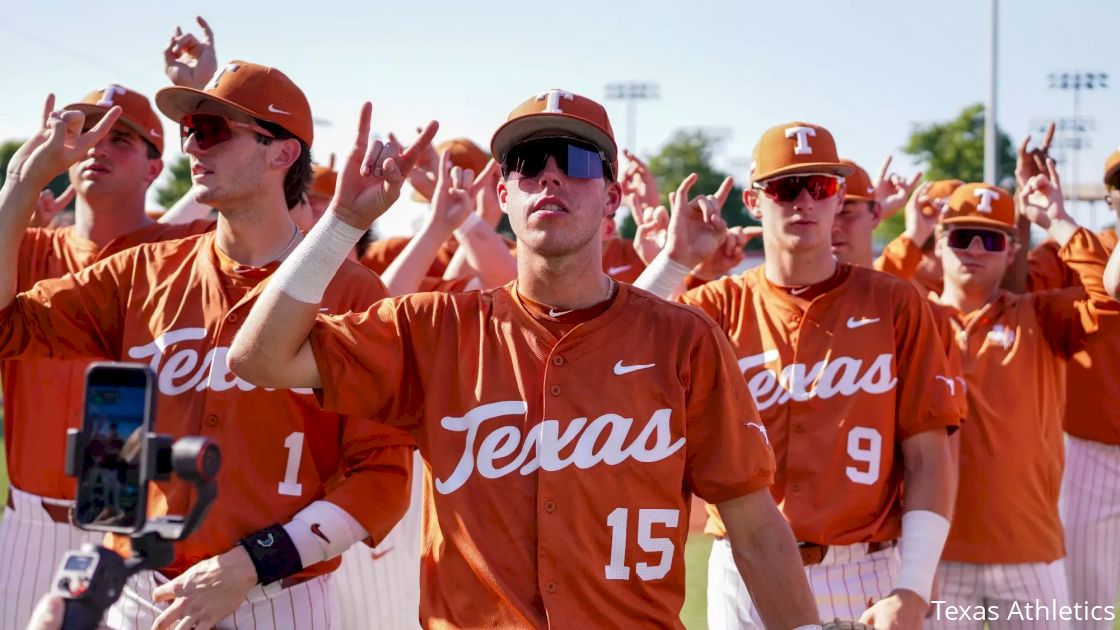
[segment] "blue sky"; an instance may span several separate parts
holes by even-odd
[[[898,153],[913,124],[946,119],[985,96],[988,16],[985,0],[946,0],[918,4],[875,0],[855,3],[722,1],[632,3],[572,0],[563,3],[455,2],[209,2],[180,3],[109,0],[97,3],[11,3],[0,26],[0,57],[7,61],[0,79],[0,138],[24,137],[36,126],[44,93],[54,90],[62,103],[76,100],[89,90],[115,81],[150,95],[165,84],[161,52],[176,24],[196,30],[194,15],[201,13],[214,28],[219,61],[240,58],[281,68],[307,92],[315,117],[330,122],[316,128],[315,157],[344,150],[351,141],[360,101],[373,100],[375,129],[404,135],[432,117],[441,121],[441,137],[468,136],[483,145],[512,108],[527,96],[553,87],[602,98],[607,82],[644,79],[659,83],[661,98],[638,104],[638,153],[648,156],[677,128],[703,126],[724,132],[727,141],[718,159],[737,176],[744,176],[754,142],[767,126],[799,118],[827,126],[843,152],[873,172],[886,153]],[[1072,94],[1049,89],[1047,75],[1063,71],[1105,71],[1111,75],[1110,89],[1082,93],[1081,114],[1097,119],[1090,147],[1081,153],[1080,180],[1099,180],[1105,156],[1120,145],[1120,70],[1115,62],[1120,3],[1104,0],[1069,1],[1001,0],[998,122],[1016,143],[1037,119],[1072,115]],[[625,104],[606,100],[619,140],[625,142],[627,124]]]

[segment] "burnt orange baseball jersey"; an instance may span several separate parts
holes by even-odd
[[[800,541],[836,545],[897,539],[901,528],[901,488],[904,470],[899,443],[910,436],[929,430],[946,430],[959,424],[958,409],[952,398],[952,381],[931,311],[911,285],[899,279],[867,269],[841,264],[827,290],[808,301],[768,282],[761,266],[736,276],[728,276],[685,293],[680,300],[708,312],[729,337],[743,375],[764,422],[778,462],[772,493]],[[721,536],[725,534],[714,510],[707,531]]]
[[[900,235],[885,246],[880,255],[873,263],[873,269],[910,281],[925,294],[932,293],[939,295],[943,290],[941,278],[927,278],[918,273],[918,267],[923,257],[923,253],[919,244],[914,243],[910,238],[904,235]]]
[[[1063,426],[1066,432],[1077,437],[1120,446],[1120,381],[1115,376],[1120,373],[1120,319],[1109,312],[1098,316],[1099,329],[1072,358],[1067,364],[1067,388]],[[1081,286],[1080,278],[1062,261],[1056,243],[1048,240],[1030,253],[1028,289],[1033,291],[1055,289],[1070,286]],[[1111,254],[1117,245],[1116,229],[1106,229],[1097,235],[1107,254]]]
[[[372,241],[359,261],[359,262],[376,273],[381,275],[407,246],[411,240],[411,237],[390,237]],[[456,250],[458,245],[453,239],[449,239],[440,248],[432,265],[427,272],[425,276],[442,277]]]
[[[413,432],[426,461],[431,482],[422,567],[422,622],[425,627],[598,627],[606,623],[679,628],[684,592],[684,554],[691,494],[719,503],[769,486],[773,475],[773,457],[724,335],[704,315],[620,283],[613,301],[603,312],[556,337],[538,320],[512,284],[482,292],[416,294],[384,301],[365,313],[320,317],[310,337],[323,383],[321,394],[324,408],[340,413],[390,418]]]
[[[1120,309],[1104,292],[1101,277],[1108,256],[1095,236],[1082,228],[1059,254],[1064,262],[1079,275],[1086,290],[1070,289],[1016,295],[1004,291],[990,305],[970,314],[957,313],[954,322],[961,351],[970,412],[960,435],[960,484],[952,526],[942,558],[946,560],[977,563],[1053,562],[1064,555],[1063,532],[1057,508],[1063,468],[1062,412],[1065,401],[1066,361],[1083,346],[1087,336],[1096,330],[1099,313]]]
[[[603,271],[617,280],[629,283],[633,283],[645,269],[645,265],[634,248],[632,241],[615,237],[606,240],[602,243]]]
[[[16,361],[0,361],[0,379],[3,385],[4,419],[4,440],[10,483],[23,491],[52,498],[74,499],[76,481],[64,475],[66,429],[80,426],[87,360],[51,360],[27,359]],[[103,247],[76,235],[73,227],[27,229],[20,246],[17,291],[25,291],[41,280],[73,273],[115,253],[142,243],[171,240],[199,234],[211,229],[215,223],[209,219],[183,224],[154,224],[115,239]]]
[[[405,434],[366,420],[321,411],[311,391],[260,389],[230,373],[225,358],[233,337],[277,263],[264,268],[239,267],[216,249],[214,232],[195,237],[136,247],[105,259],[74,274],[38,283],[0,312],[0,356],[7,358],[98,358],[146,363],[155,371],[159,395],[154,430],[175,436],[200,435],[213,439],[224,455],[218,496],[198,531],[175,547],[175,560],[163,572],[171,576],[206,558],[227,551],[243,536],[278,522],[284,523],[313,500],[326,499],[348,511],[374,536],[385,535],[407,508],[411,439]],[[332,281],[321,306],[329,311],[344,312],[368,307],[387,293],[375,275],[353,263],[346,263]],[[190,485],[172,480],[153,489],[149,514],[185,514],[189,505]],[[334,569],[337,559],[306,568],[302,575],[316,575]],[[347,473],[345,481],[327,493],[325,485],[340,466]],[[128,538],[112,537],[112,547],[127,552]]]

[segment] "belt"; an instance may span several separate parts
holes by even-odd
[[[62,505],[48,502],[42,499],[40,502],[42,508],[53,522],[68,525],[72,524],[70,517],[72,505]],[[16,510],[12,496],[10,492],[7,501],[7,507],[12,510]]]
[[[823,560],[830,546],[816,543],[798,541],[798,547],[803,564],[807,566],[820,564]],[[887,541],[880,541],[867,543],[867,553],[869,554],[893,547],[897,544],[897,540],[891,540]]]

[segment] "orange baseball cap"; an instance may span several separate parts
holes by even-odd
[[[772,127],[765,131],[753,150],[751,169],[751,180],[755,182],[779,176],[806,173],[824,173],[847,177],[853,172],[852,166],[842,163],[839,159],[833,135],[823,127],[809,123],[795,121]]]
[[[602,105],[586,97],[558,89],[552,89],[529,98],[512,111],[503,125],[498,128],[491,140],[490,149],[495,158],[501,160],[511,147],[527,137],[546,131],[559,131],[589,141],[601,150],[611,165],[616,177],[618,173],[617,146],[607,112]]]
[[[161,155],[164,147],[163,128],[160,118],[153,109],[148,98],[134,91],[116,84],[110,84],[109,86],[90,92],[79,102],[66,106],[65,109],[83,112],[88,119],[98,119],[114,106],[119,106],[122,110],[119,120],[145,140],[154,146]]]
[[[326,165],[316,164],[312,164],[312,180],[308,190],[308,195],[315,195],[329,198],[334,196],[338,173],[334,170],[335,160],[334,154],[332,152]]]
[[[938,180],[933,182],[925,195],[931,199],[942,199],[947,200],[957,188],[964,184],[963,180],[952,179],[947,180]],[[938,214],[937,208],[932,203],[926,203],[919,210],[926,216],[932,217]]]
[[[948,202],[939,219],[940,225],[951,225],[966,224],[984,227],[991,227],[1013,232],[1017,222],[1015,206],[1011,193],[999,187],[981,183],[971,183],[958,186],[950,196]]]
[[[1105,166],[1104,181],[1107,184],[1112,177],[1118,172],[1120,172],[1120,149],[1117,149],[1106,158]]]
[[[155,100],[160,111],[177,123],[187,114],[195,112],[203,101],[211,101],[230,107],[258,119],[273,123],[285,129],[310,146],[313,141],[313,124],[310,107],[305,95],[294,82],[277,69],[239,60],[230,62],[217,72],[203,90],[176,86],[164,88],[157,92]]]
[[[875,190],[873,186],[868,173],[853,161],[845,158],[840,160],[841,164],[851,167],[852,171],[845,179],[845,192],[844,201],[867,201],[872,202],[876,201],[875,194]]]

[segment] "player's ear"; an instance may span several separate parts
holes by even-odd
[[[148,160],[148,167],[146,175],[146,184],[151,185],[158,177],[163,169],[163,161],[157,158]]]
[[[868,202],[869,206],[869,210],[872,217],[872,229],[877,228],[882,219],[882,210],[880,204],[877,202],[871,201],[873,202]]]
[[[742,197],[744,205],[748,211],[749,215],[757,221],[762,222],[762,216],[761,211],[758,207],[758,192],[756,189],[748,187],[743,190]]]
[[[607,199],[604,208],[604,217],[613,218],[621,203],[621,187],[619,183],[611,181],[606,188]]]
[[[507,204],[508,194],[508,190],[505,178],[500,178],[497,187],[497,197],[502,213],[509,215],[508,214]]]
[[[271,165],[276,168],[285,170],[292,166],[300,158],[302,151],[302,147],[299,141],[293,138],[290,138],[271,143],[270,147],[276,147],[276,151],[272,154]]]

